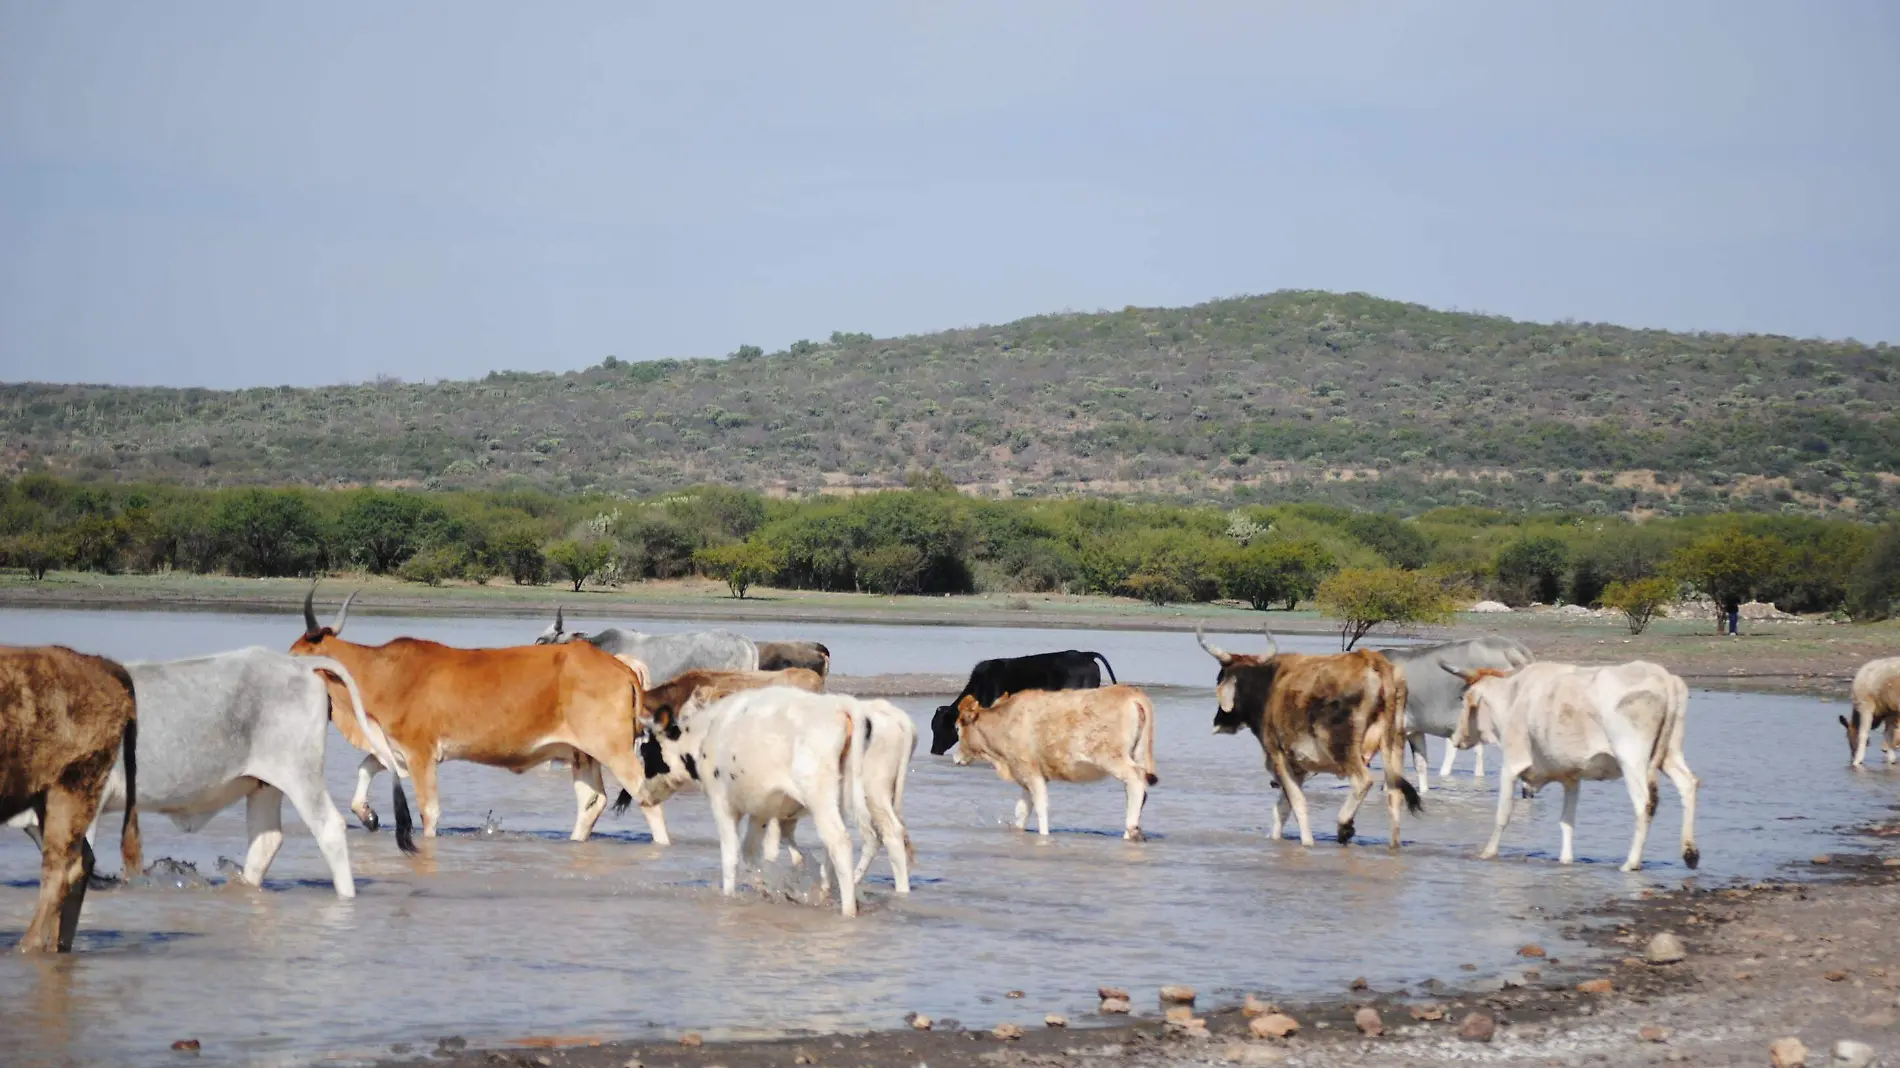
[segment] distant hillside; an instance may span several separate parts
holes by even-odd
[[[60,473],[205,484],[374,482],[479,487],[521,480],[551,489],[644,492],[708,481],[794,492],[899,484],[910,471],[938,466],[959,484],[992,492],[1259,498],[1323,497],[1392,507],[1484,503],[1630,508],[1886,509],[1900,505],[1900,349],[1883,345],[1635,330],[1593,323],[1529,324],[1348,294],[1283,292],[1173,309],[1046,315],[1012,323],[885,340],[845,333],[769,355],[746,349],[730,358],[606,364],[567,374],[494,373],[479,381],[223,391],[29,384],[0,386],[1,462],[14,471],[43,464]]]

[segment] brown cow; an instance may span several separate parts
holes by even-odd
[[[37,648],[0,647],[0,822],[32,809],[42,833],[42,877],[37,907],[19,948],[25,952],[70,951],[95,858],[84,837],[96,814],[109,776],[121,750],[125,766],[125,813],[122,828],[122,857],[128,876],[142,869],[141,847],[136,812],[136,711],[133,682],[120,663],[51,645]]]
[[[1103,688],[1052,691],[1030,690],[1004,696],[986,709],[978,704],[977,696],[966,694],[958,700],[958,765],[987,759],[1003,780],[1018,784],[1024,792],[1016,807],[1016,828],[1026,831],[1029,808],[1033,805],[1040,835],[1048,835],[1047,781],[1090,782],[1111,776],[1125,783],[1127,798],[1124,838],[1137,842],[1145,838],[1138,824],[1150,786],[1158,782],[1153,753],[1155,708],[1140,688],[1119,684]]]
[[[814,672],[822,678],[828,676],[831,652],[822,643],[802,641],[769,641],[756,643],[759,657],[758,669],[762,671],[772,671],[801,668]]]
[[[445,759],[464,760],[521,772],[555,758],[572,761],[577,795],[586,784],[581,755],[602,763],[625,783],[639,783],[643,778],[633,742],[643,717],[638,673],[611,655],[587,643],[465,650],[419,639],[399,638],[379,646],[359,645],[339,638],[351,599],[346,599],[332,626],[317,625],[311,595],[305,599],[306,632],[289,648],[292,654],[329,656],[343,663],[357,681],[366,711],[382,728],[414,779],[426,837],[436,835],[440,814],[435,765]],[[366,801],[368,781],[383,765],[371,754],[359,768],[359,790],[351,809],[371,828],[376,820]],[[571,838],[586,841],[606,804],[597,790],[595,804],[581,805]],[[362,750],[371,748],[352,717],[334,712],[331,718],[349,742]],[[656,809],[645,809],[656,842],[667,842],[664,824]]]
[[[1415,814],[1423,810],[1416,790],[1403,776],[1402,717],[1408,695],[1402,673],[1382,654],[1367,650],[1331,655],[1281,654],[1269,633],[1269,652],[1264,657],[1230,653],[1208,642],[1197,626],[1197,640],[1221,665],[1216,688],[1215,732],[1231,734],[1246,726],[1258,737],[1270,769],[1282,791],[1273,808],[1272,836],[1279,839],[1284,826],[1283,806],[1289,803],[1299,824],[1302,844],[1314,845],[1302,784],[1309,775],[1321,771],[1350,779],[1353,788],[1338,817],[1337,841],[1345,845],[1354,833],[1354,815],[1375,782],[1368,767],[1374,752],[1382,756],[1388,796],[1392,848],[1400,845],[1401,797]]]
[[[774,686],[785,686],[813,693],[824,693],[824,679],[818,672],[796,668],[774,671],[727,671],[696,669],[690,670],[663,684],[645,690],[643,694],[644,713],[657,730],[673,725],[681,708],[698,693],[702,706],[737,692]],[[664,763],[655,739],[647,739],[640,745],[643,768],[651,779],[664,775]],[[623,813],[635,800],[629,788],[623,788],[612,806],[616,815]],[[591,771],[591,783],[596,790],[601,786],[597,767]],[[577,785],[582,771],[577,768]],[[659,811],[656,802],[652,810]]]

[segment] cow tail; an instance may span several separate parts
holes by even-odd
[[[1662,721],[1653,745],[1647,770],[1648,804],[1649,813],[1652,817],[1659,803],[1659,782],[1662,766],[1671,752],[1680,750],[1686,725],[1687,686],[1679,677],[1669,673],[1664,688]]]
[[[136,793],[136,776],[137,718],[135,710],[134,716],[127,720],[122,737],[125,807],[122,828],[121,848],[124,877],[128,879],[142,872],[142,840],[137,816]]]
[[[413,819],[401,782],[401,766],[397,761],[391,740],[379,724],[373,724],[365,708],[357,682],[344,664],[332,658],[311,658],[313,668],[330,673],[341,682],[350,696],[354,717],[372,752],[389,770],[392,783],[392,806],[396,819],[396,838],[400,850],[410,855],[419,852],[413,838]]]
[[[1146,783],[1151,786],[1159,783],[1153,749],[1154,739],[1154,712],[1152,704],[1144,694],[1137,694],[1134,698],[1136,713],[1136,732],[1129,754],[1130,758],[1145,775]]]
[[[1119,685],[1118,680],[1109,662],[1106,657],[1098,652],[1092,652],[1091,654],[1102,666],[1108,673],[1111,685]]]
[[[1415,815],[1422,813],[1422,802],[1416,789],[1404,776],[1405,739],[1402,731],[1404,714],[1409,694],[1403,673],[1388,661],[1380,671],[1385,692],[1385,714],[1386,726],[1383,737],[1382,761],[1388,790],[1396,790],[1402,795],[1409,811]]]
[[[872,732],[870,717],[861,709],[854,709],[849,713],[850,725],[842,766],[850,801],[852,818],[867,843],[866,848],[874,848],[876,831],[870,815],[863,766],[865,754],[869,747]]]

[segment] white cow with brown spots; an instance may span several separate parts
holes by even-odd
[[[1451,744],[1466,749],[1481,739],[1501,747],[1503,759],[1495,830],[1479,858],[1495,858],[1511,812],[1514,784],[1520,779],[1535,788],[1554,781],[1564,785],[1560,863],[1572,863],[1575,813],[1581,781],[1624,778],[1635,813],[1635,831],[1622,871],[1639,871],[1648,830],[1657,805],[1657,776],[1666,773],[1682,798],[1681,853],[1691,870],[1700,862],[1693,832],[1698,782],[1683,757],[1688,691],[1683,680],[1654,663],[1639,661],[1614,666],[1592,667],[1536,662],[1508,673],[1488,668],[1462,672],[1444,669],[1466,680],[1465,713]]]
[[[1091,782],[1112,776],[1126,784],[1127,800],[1124,837],[1135,842],[1144,839],[1138,823],[1150,787],[1158,782],[1153,753],[1155,712],[1151,701],[1141,689],[1124,684],[1103,688],[1054,691],[1031,690],[1012,694],[984,709],[968,694],[957,703],[959,744],[956,762],[965,765],[987,759],[1002,779],[1018,784],[1024,792],[1016,807],[1016,828],[1026,831],[1029,811],[1033,805],[1039,834],[1048,835],[1048,781]]]

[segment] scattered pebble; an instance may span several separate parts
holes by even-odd
[[[1579,983],[1576,988],[1579,992],[1593,994],[1606,994],[1612,992],[1614,985],[1610,979],[1604,978],[1598,978]]]
[[[1298,1032],[1301,1026],[1296,1019],[1283,1013],[1276,1012],[1257,1017],[1250,1021],[1249,1028],[1253,1036],[1265,1038],[1285,1038]]]
[[[1682,943],[1672,932],[1659,932],[1650,939],[1644,958],[1650,965],[1663,965],[1680,962],[1686,958],[1686,951]]]
[[[1662,1027],[1654,1025],[1646,1025],[1639,1030],[1639,1036],[1643,1041],[1655,1043],[1665,1042],[1669,1036],[1668,1030]]]
[[[1195,1001],[1197,993],[1193,987],[1182,985],[1167,985],[1160,988],[1159,994],[1161,1002],[1171,1004],[1191,1004]]]
[[[818,1063],[817,1058],[813,1055],[808,1053],[800,1052],[795,1056],[794,1065],[815,1065]]]
[[[1824,974],[1824,978],[1830,982],[1841,982],[1847,978],[1847,972],[1840,970],[1833,970]]]
[[[1241,1011],[1244,1017],[1251,1018],[1276,1012],[1278,1007],[1272,1003],[1262,1001],[1250,993],[1246,995]]]
[[[1279,1065],[1285,1062],[1286,1054],[1278,1049],[1264,1045],[1251,1045],[1243,1043],[1232,1043],[1224,1050],[1224,1059],[1230,1063],[1243,1065],[1264,1066]]]
[[[1872,1063],[1876,1051],[1868,1044],[1851,1040],[1839,1040],[1834,1043],[1831,1052],[1831,1065],[1835,1068],[1868,1068]]]
[[[1069,1023],[1067,1016],[1052,1013],[1045,1016],[1044,1022],[1046,1027],[1053,1028],[1066,1028]]]
[[[1098,989],[1098,997],[1103,1000],[1114,999],[1129,1000],[1130,995],[1125,989],[1101,985]]]
[[[1005,997],[1009,999],[1021,999],[1025,997],[1025,992],[1021,990],[1012,990],[1005,993]]]
[[[1427,1004],[1425,1005],[1414,1005],[1409,1008],[1409,1013],[1414,1020],[1425,1021],[1436,1021],[1445,1018],[1445,1012],[1442,1006],[1435,1004]]]
[[[680,1045],[687,1047],[700,1047],[703,1043],[703,1038],[698,1032],[687,1032],[680,1038]]]
[[[1808,1050],[1798,1037],[1786,1036],[1775,1041],[1768,1047],[1773,1068],[1803,1068],[1807,1063]]]
[[[911,1013],[907,1017],[910,1026],[914,1029],[920,1031],[928,1031],[932,1029],[933,1023],[932,1018],[921,1013]]]
[[[1818,866],[1824,866],[1832,863],[1832,857],[1829,855],[1819,855],[1812,858],[1811,863]]]
[[[1018,1025],[1013,1023],[1001,1023],[991,1032],[995,1038],[1002,1041],[1013,1041],[1021,1039],[1024,1033],[1023,1029]]]
[[[1542,946],[1535,944],[1526,944],[1517,951],[1518,955],[1529,958],[1542,958],[1547,955],[1546,951]]]
[[[1495,1019],[1484,1013],[1474,1012],[1467,1015],[1460,1025],[1459,1034],[1463,1040],[1488,1042],[1493,1039],[1496,1031]]]
[[[1368,981],[1363,977],[1355,977],[1349,985],[1349,989],[1353,991],[1363,991],[1369,988]]]
[[[1373,1008],[1369,1006],[1359,1008],[1355,1014],[1355,1024],[1363,1034],[1372,1037],[1380,1037],[1384,1032],[1384,1027],[1379,1013]]]
[[[1168,1004],[1165,1009],[1165,1020],[1170,1023],[1178,1025],[1184,1025],[1190,1020],[1194,1018],[1194,1009],[1191,1004]]]
[[[1110,997],[1102,1000],[1099,1011],[1104,1015],[1126,1014],[1130,1012],[1130,1002],[1123,998]]]
[[[201,1050],[201,1041],[195,1038],[174,1041],[171,1045],[172,1051],[191,1052],[195,1052]]]

